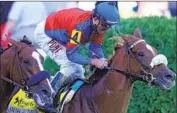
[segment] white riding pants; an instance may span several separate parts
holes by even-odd
[[[34,34],[34,38],[35,36],[34,44],[44,50],[44,51],[47,55],[48,56],[60,66],[60,71],[64,76],[68,76],[67,77],[72,75],[77,76],[84,78],[84,73],[85,71],[82,65],[78,64],[75,63],[68,60],[66,53],[66,47],[61,44],[55,40],[54,40],[46,35],[44,30],[45,28],[45,19],[44,21],[38,24],[36,28]]]

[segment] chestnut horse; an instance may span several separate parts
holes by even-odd
[[[80,89],[75,95],[71,101],[64,106],[63,113],[126,113],[129,101],[131,96],[133,85],[133,81],[138,80],[144,81],[144,82],[158,86],[163,89],[170,90],[175,84],[175,80],[176,74],[170,70],[167,66],[167,58],[163,55],[158,55],[154,48],[149,45],[143,40],[139,29],[135,29],[134,35],[123,35],[121,36],[123,43],[119,44],[118,42],[115,48],[116,49],[115,53],[111,59],[109,65],[110,66],[103,70],[96,69],[95,73],[90,78],[97,80],[91,84],[84,84]]]
[[[0,113],[6,112],[7,107],[10,100],[13,95],[12,92],[14,88],[14,87],[18,87],[24,90],[28,93],[38,95],[39,98],[44,102],[48,103],[52,103],[53,99],[52,100],[51,96],[54,92],[50,84],[48,77],[49,77],[49,73],[45,72],[42,65],[43,59],[43,58],[36,50],[32,45],[22,42],[17,42],[11,39],[9,40],[12,46],[8,48],[1,54],[0,71],[0,102]],[[26,42],[28,41],[22,40]]]

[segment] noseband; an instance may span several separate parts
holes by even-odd
[[[140,63],[139,62],[136,58],[131,49],[137,45],[138,43],[145,42],[144,40],[139,40],[137,41],[136,42],[129,46],[128,47],[128,71],[126,71],[118,69],[114,69],[110,67],[105,68],[109,71],[113,71],[121,73],[126,76],[130,78],[132,81],[133,83],[135,80],[139,80],[147,82],[150,86],[155,79],[157,79],[152,75],[154,74],[148,72],[151,72],[152,69],[152,67],[150,71],[147,71],[147,70],[143,68],[142,64]],[[143,73],[142,75],[138,73],[134,73],[130,72],[130,56],[132,56],[135,61],[138,65]]]
[[[13,86],[18,86],[18,87],[23,89],[29,93],[31,93],[31,89],[30,87],[35,85],[39,83],[41,81],[45,79],[50,77],[48,72],[46,71],[42,71],[34,75],[27,80],[25,80],[25,76],[23,75],[25,75],[23,71],[25,70],[23,69],[21,64],[20,63],[19,58],[19,54],[23,49],[27,47],[28,46],[23,46],[25,47],[22,47],[17,51],[15,47],[14,52],[14,56],[15,56],[13,64],[10,70],[10,77],[8,78],[2,75],[1,74],[1,79],[9,83],[15,85]],[[20,76],[21,78],[20,83],[18,83],[14,81],[10,78],[12,78],[11,71],[12,73],[14,66],[16,60],[17,64],[19,73],[20,71]]]

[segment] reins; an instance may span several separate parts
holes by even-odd
[[[22,85],[16,82],[12,81],[12,80],[7,78],[6,76],[5,78],[2,74],[1,79],[9,83],[15,85],[13,86],[17,86],[23,89],[25,89],[25,86]]]
[[[134,80],[133,81],[132,77],[142,81],[148,82],[146,83],[150,84],[157,78],[153,78],[155,77],[150,73],[147,72],[141,65],[135,57],[132,52],[131,49],[139,43],[144,42],[146,41],[144,40],[139,40],[137,41],[131,45],[129,46],[128,47],[128,52],[130,53],[129,57],[131,55],[134,59],[141,69],[142,72],[143,70],[143,75],[137,73],[133,73],[128,71],[128,72],[123,70],[117,69],[113,69],[112,67],[108,67],[104,68],[107,69],[109,71],[113,71],[121,73],[126,76],[129,77],[133,82]],[[66,34],[65,35],[67,36],[71,39],[76,43],[86,50],[93,54],[94,56],[98,57],[98,55],[97,55],[92,51],[85,47],[84,45],[77,41],[77,39],[73,38]],[[94,74],[96,69],[96,66],[91,73],[92,74]]]

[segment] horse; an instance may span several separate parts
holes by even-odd
[[[0,101],[1,99],[0,108],[0,113],[2,113],[6,112],[9,103],[13,96],[17,91],[14,90],[17,89],[22,89],[28,94],[30,94],[38,96],[42,102],[47,103],[52,103],[53,99],[52,100],[51,95],[53,95],[54,91],[50,84],[49,80],[49,76],[50,77],[48,72],[44,71],[42,64],[44,60],[42,56],[38,53],[34,46],[32,46],[30,42],[26,40],[25,39],[20,42],[18,42],[12,39],[9,39],[10,45],[9,47],[4,50],[0,57],[1,57],[1,61],[0,63],[1,67],[0,74]]]
[[[109,61],[109,66],[102,70],[95,68],[94,72],[89,79],[91,81],[91,84],[85,83],[75,94],[71,101],[65,104],[64,108],[62,113],[126,113],[128,105],[131,95],[133,87],[134,81],[139,80],[158,87],[164,90],[170,90],[175,84],[175,80],[176,74],[167,67],[167,60],[165,56],[161,54],[157,54],[157,51],[153,47],[146,43],[146,42],[142,37],[140,30],[136,28],[133,35],[121,35],[120,38],[122,43],[116,43],[114,55],[112,57]]]

